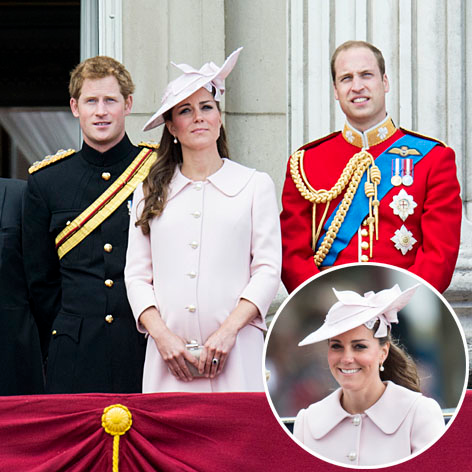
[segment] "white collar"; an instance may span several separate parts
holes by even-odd
[[[392,434],[397,430],[408,414],[414,404],[421,397],[421,393],[415,392],[400,386],[390,381],[387,381],[387,386],[384,392],[377,402],[365,411],[363,415],[368,416],[377,427],[386,434]],[[340,401],[342,390],[343,389],[339,388],[324,399],[314,404],[310,405],[307,411],[307,421],[312,436],[316,439],[320,439],[333,429],[346,418],[353,418],[359,415],[352,415],[342,408]]]
[[[206,181],[210,183],[221,192],[228,196],[233,197],[242,191],[257,170],[249,168],[223,157],[223,165],[213,174],[207,177]],[[179,167],[177,166],[170,184],[168,200],[176,196],[182,189],[188,185],[197,183],[189,179],[182,174]]]

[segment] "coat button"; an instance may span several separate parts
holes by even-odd
[[[54,331],[53,329],[52,334],[54,337],[57,333],[57,331],[55,330]]]
[[[105,252],[109,253],[112,252],[113,247],[110,243],[106,243],[104,246],[104,248]]]
[[[69,219],[66,223],[66,226],[68,226],[72,223],[71,222]]]
[[[108,181],[110,179],[111,175],[109,172],[103,172],[101,176],[103,180]]]
[[[364,228],[364,229],[361,230],[361,236],[366,237],[368,236],[368,230]]]
[[[356,452],[350,452],[347,456],[350,461],[355,461],[357,459],[357,455]]]
[[[361,244],[361,249],[363,250],[367,250],[369,247],[369,243],[367,241],[363,241]]]
[[[106,315],[105,320],[107,323],[111,324],[114,320],[113,316],[111,314],[107,314],[109,315]]]
[[[367,262],[369,261],[369,257],[366,255],[362,255],[361,258],[361,262]]]
[[[353,417],[352,422],[354,426],[359,426],[361,422],[361,419],[359,415],[357,415]]]
[[[196,307],[193,305],[189,305],[185,308],[188,309],[189,312],[194,313],[196,311]]]
[[[198,248],[198,242],[196,241],[192,241],[190,244],[190,246],[194,249]]]
[[[106,281],[104,282],[107,287],[111,288],[114,284],[113,280],[109,279],[106,279],[108,280],[104,280]]]

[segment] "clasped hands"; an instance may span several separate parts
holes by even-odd
[[[191,381],[195,378],[190,371],[188,367],[187,362],[195,366],[202,375],[207,378],[214,378],[222,372],[229,354],[235,342],[237,333],[222,325],[209,337],[205,343],[201,352],[199,361],[187,348],[185,340],[173,333],[168,328],[159,336],[153,338],[160,354],[167,365],[171,373],[178,379],[186,382]],[[219,362],[212,362],[214,358]]]

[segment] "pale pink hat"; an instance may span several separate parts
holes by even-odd
[[[373,337],[381,338],[387,336],[387,327],[394,323],[398,323],[397,312],[406,306],[420,284],[411,287],[402,292],[397,284],[391,288],[376,292],[369,292],[362,296],[353,291],[341,291],[333,290],[338,300],[330,309],[322,326],[302,340],[298,345],[303,346],[326,340],[360,326],[364,324],[370,330],[378,319],[381,323]]]
[[[237,61],[240,51],[244,48],[240,47],[229,56],[221,67],[211,62],[205,64],[198,70],[186,64],[179,64],[171,63],[185,73],[169,83],[163,95],[160,108],[148,121],[143,128],[144,132],[159,126],[164,123],[164,119],[163,114],[188,97],[198,90],[203,87],[212,93],[212,86],[216,89],[215,100],[220,102],[221,96],[225,91],[224,80],[233,69]]]

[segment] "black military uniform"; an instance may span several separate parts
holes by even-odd
[[[12,179],[0,179],[0,361],[1,365],[0,374],[0,395],[14,395],[44,393],[44,384],[40,345],[38,331],[29,306],[27,286],[24,272],[21,241],[21,220],[23,195],[26,188],[26,182]]]
[[[60,260],[55,248],[55,237],[72,221],[95,201],[127,168],[142,149],[133,146],[126,135],[122,141],[103,154],[84,143],[80,152],[55,155],[29,177],[25,201],[24,249],[27,278],[33,300],[42,320],[40,328],[44,350],[49,342],[47,365],[46,388],[47,393],[76,393],[87,392],[126,393],[141,392],[145,345],[143,335],[138,333],[127,298],[123,274],[127,248],[129,217],[132,195],[125,201],[99,226]]]

